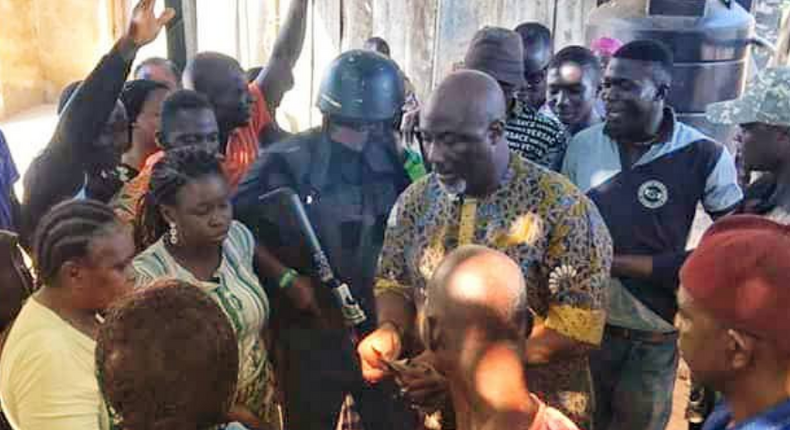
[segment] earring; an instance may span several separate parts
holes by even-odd
[[[172,245],[177,245],[178,243],[178,233],[177,228],[175,223],[170,223],[169,228],[168,237],[169,235],[169,240]]]

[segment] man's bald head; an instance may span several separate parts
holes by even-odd
[[[229,134],[233,129],[246,125],[249,121],[251,113],[251,97],[249,93],[245,72],[234,58],[215,52],[206,52],[198,54],[188,63],[183,76],[184,87],[202,94],[207,97],[214,110],[223,135]]]
[[[215,52],[205,52],[196,54],[194,58],[188,63],[184,71],[183,76],[184,84],[187,89],[200,90],[198,88],[206,84],[206,80],[211,78],[220,73],[226,73],[229,71],[236,71],[244,73],[238,61],[227,55]]]
[[[499,186],[499,180],[509,164],[510,153],[505,136],[506,106],[504,94],[498,83],[490,76],[480,71],[465,70],[452,73],[438,86],[421,112],[420,129],[427,158],[443,187],[451,194],[467,194],[478,197],[490,194]]]
[[[480,308],[491,312],[504,322],[513,323],[527,307],[526,287],[524,277],[520,268],[513,260],[503,253],[483,246],[470,245],[461,247],[449,254],[436,271],[428,287],[428,300],[427,309],[429,313],[443,317],[467,319],[469,315],[465,315],[464,308]]]
[[[461,70],[447,76],[432,94],[423,110],[424,118],[428,120],[439,119],[462,123],[471,123],[487,126],[492,122],[506,117],[506,101],[500,86],[493,78],[482,72],[471,70]]]
[[[447,376],[455,407],[468,403],[465,408],[502,411],[523,409],[530,401],[522,362],[524,342],[531,332],[531,321],[528,309],[525,280],[519,265],[505,254],[489,248],[474,245],[460,247],[445,258],[429,283],[422,327],[423,339],[427,347],[434,355],[437,369]]]
[[[501,342],[513,345],[519,350],[531,330],[531,321],[528,309],[524,277],[518,265],[505,254],[485,247],[472,245],[461,247],[446,257],[434,274],[429,284],[420,331],[425,346],[435,354],[437,368],[451,376],[459,377],[478,360],[480,354],[492,345]]]

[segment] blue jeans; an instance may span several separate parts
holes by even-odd
[[[643,341],[636,338],[625,339],[605,333],[601,348],[591,354],[591,367],[596,395],[595,430],[665,430],[671,414],[673,394],[678,360],[678,355],[675,336],[660,343]]]

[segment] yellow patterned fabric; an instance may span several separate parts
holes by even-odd
[[[402,285],[394,281],[389,280],[385,279],[380,279],[376,285],[376,291],[380,293],[383,292],[387,292],[397,294],[407,299],[410,299],[410,293],[408,287]]]
[[[606,317],[606,312],[599,310],[594,311],[576,308],[571,306],[553,306],[549,308],[548,315],[545,321],[545,326],[561,334],[592,344],[600,344],[603,334]]]
[[[446,193],[433,174],[415,183],[402,194],[392,213],[379,263],[375,293],[395,291],[412,299],[419,308],[423,302],[427,282],[446,254],[467,241],[502,251],[520,264],[528,285],[528,299],[531,309],[552,329],[568,337],[593,346],[600,343],[605,322],[606,288],[612,257],[612,242],[603,220],[592,202],[563,177],[524,160],[513,152],[505,180],[494,194],[475,201],[473,214],[474,226],[472,233],[462,226],[469,217],[465,202]],[[529,384],[548,404],[561,410],[582,425],[589,422],[592,405],[590,400],[591,386],[587,357],[576,357],[564,361],[528,368]]]

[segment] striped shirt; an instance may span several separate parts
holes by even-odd
[[[231,322],[239,342],[239,377],[235,403],[242,404],[266,422],[277,423],[273,372],[260,334],[269,314],[269,302],[253,268],[255,241],[251,232],[241,223],[234,221],[222,246],[222,260],[211,281],[201,281],[178,263],[166,248],[163,237],[135,258],[133,265],[137,275],[137,284],[140,288],[159,278],[176,278],[190,283],[202,289],[220,306]]]
[[[521,103],[513,110],[506,123],[506,136],[510,148],[526,159],[546,168],[556,171],[561,169],[568,142],[568,138],[564,129],[560,122]]]

